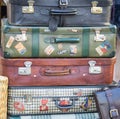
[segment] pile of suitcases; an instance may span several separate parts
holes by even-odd
[[[113,0],[49,0],[9,0],[6,1],[8,18],[6,19],[2,19],[2,32],[1,47],[2,45],[1,54],[1,74],[7,76],[9,80],[8,99],[8,114],[10,119],[21,119],[25,118],[36,119],[36,118],[40,119],[44,118],[45,119],[67,118],[74,119],[100,119],[97,107],[93,93],[102,89],[106,85],[110,85],[113,81],[114,65],[116,61],[116,41],[117,29],[115,24],[111,24],[111,12],[113,5]]]

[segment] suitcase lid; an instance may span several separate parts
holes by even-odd
[[[8,1],[12,4],[23,6],[27,5],[26,6],[28,5],[28,1],[33,1],[35,6],[40,6],[51,7],[55,7],[53,6],[58,7],[59,7],[59,6],[61,3],[61,1],[64,2],[62,5],[65,3],[66,7],[68,6],[69,7],[74,7],[75,5],[75,7],[79,6],[77,7],[82,6],[92,6],[92,2],[95,1],[95,0],[50,0],[49,4],[48,1],[49,0],[10,0]],[[108,6],[113,4],[113,0],[96,0],[98,2],[98,6]]]

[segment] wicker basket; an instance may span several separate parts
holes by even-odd
[[[4,76],[0,76],[0,119],[7,119],[7,98],[8,94],[7,96],[8,82],[8,78]]]

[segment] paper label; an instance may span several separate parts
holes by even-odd
[[[26,51],[26,49],[24,45],[20,42],[15,46],[15,47],[20,54],[23,55]]]
[[[45,48],[44,52],[48,55],[51,55],[53,53],[54,49],[55,48],[51,45],[49,45],[49,46]]]
[[[10,48],[14,40],[14,37],[12,36],[11,35],[6,45],[6,48]]]
[[[97,53],[101,56],[108,52],[112,47],[109,41],[105,40],[107,41],[101,42],[103,43],[99,45],[96,49]]]

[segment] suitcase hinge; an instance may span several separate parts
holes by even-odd
[[[89,61],[88,64],[90,65],[89,69],[89,73],[92,74],[98,74],[103,73],[101,71],[101,67],[99,66],[95,66],[96,62],[97,61]]]
[[[23,6],[22,9],[22,13],[34,13],[34,6],[33,5],[35,1],[33,0],[28,0],[28,5],[30,6]]]
[[[32,63],[33,62],[28,61],[24,62],[25,67],[19,67],[18,70],[18,74],[21,75],[30,75],[31,73],[31,67]]]
[[[92,4],[91,13],[95,14],[99,14],[103,13],[103,11],[102,7],[97,7],[98,3],[98,1],[92,1],[91,4]]]

